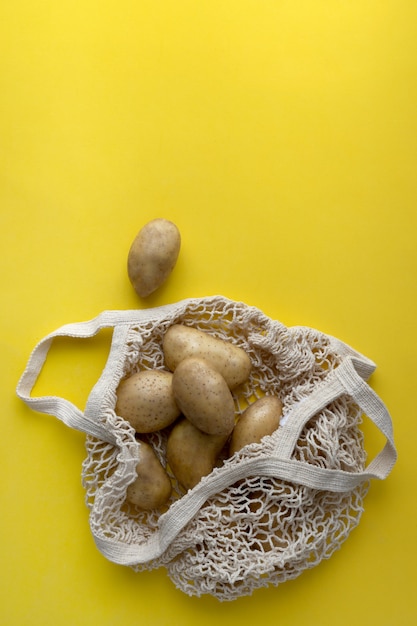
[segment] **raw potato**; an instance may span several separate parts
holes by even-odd
[[[251,443],[259,443],[264,436],[270,435],[279,427],[280,419],[282,412],[282,402],[277,396],[265,396],[252,404],[244,411],[235,427],[231,438],[229,451],[231,455],[245,446]]]
[[[166,365],[173,372],[180,362],[187,357],[197,357],[207,361],[224,377],[230,389],[234,389],[248,379],[251,368],[251,362],[247,353],[241,348],[227,341],[215,337],[203,331],[184,325],[177,324],[170,327],[164,336],[163,347]]]
[[[224,378],[204,360],[198,358],[190,357],[180,362],[173,375],[172,386],[175,400],[181,411],[195,426],[207,434],[216,435],[229,435],[233,429],[235,420],[234,403],[233,398]]]
[[[159,508],[167,502],[172,492],[172,485],[169,477],[156,455],[152,447],[141,440],[140,445],[140,459],[136,467],[137,479],[127,487],[126,499],[131,503],[144,510],[151,510]]]
[[[167,444],[167,461],[173,473],[180,484],[187,490],[192,488],[200,481],[202,477],[207,475],[213,470],[219,455],[227,440],[227,435],[218,436],[205,434],[197,428],[188,420],[184,418],[174,426],[169,436]]]
[[[162,370],[143,370],[132,375],[120,383],[117,392],[116,413],[128,421],[138,433],[147,433],[154,432],[172,424],[179,415],[180,411],[175,401],[172,388],[173,373]]]
[[[149,222],[139,231],[130,248],[128,256],[128,276],[135,290],[140,297],[146,297],[155,291],[165,282],[175,266],[180,250],[181,240],[180,233],[176,225],[170,221],[160,217]]]

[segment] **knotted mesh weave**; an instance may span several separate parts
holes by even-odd
[[[162,348],[163,335],[172,324],[186,324],[241,346],[251,358],[252,370],[248,381],[233,392],[237,417],[253,402],[266,394],[279,396],[283,403],[283,421],[290,419],[291,409],[308,398],[340,363],[341,358],[331,337],[307,327],[287,327],[269,318],[255,308],[219,296],[185,303],[183,307],[168,308],[162,317],[130,325],[117,378],[103,396],[100,421],[117,434],[119,445],[114,446],[87,435],[87,452],[82,475],[93,535],[111,542],[142,546],[159,537],[161,524],[169,511],[171,521],[179,517],[190,496],[184,492],[166,465],[165,450],[169,429],[143,436],[153,447],[172,479],[173,489],[171,499],[163,510],[145,512],[125,503],[127,485],[135,479],[135,464],[126,450],[140,455],[140,448],[130,425],[115,413],[116,388],[122,378],[142,369],[166,369]],[[257,588],[279,584],[298,575],[331,555],[339,547],[359,521],[369,483],[363,482],[352,490],[341,492],[313,488],[283,480],[280,476],[244,475],[230,484],[226,481],[231,470],[250,459],[267,458],[275,449],[281,435],[281,426],[273,435],[265,437],[260,444],[251,444],[228,459],[226,449],[212,473],[201,481],[199,490],[207,489],[207,496],[186,524],[173,534],[173,538],[157,557],[129,563],[137,571],[165,566],[174,584],[189,595],[210,594],[223,601],[250,594]],[[314,415],[302,430],[290,457],[311,466],[361,473],[366,460],[361,429],[362,412],[348,395],[342,395]]]

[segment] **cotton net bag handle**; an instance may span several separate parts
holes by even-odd
[[[115,435],[111,430],[87,417],[82,411],[67,399],[56,396],[49,396],[33,397],[31,394],[45,362],[54,339],[58,337],[81,338],[90,338],[96,335],[103,328],[114,328],[110,355],[109,360],[114,352],[117,358],[117,352],[122,346],[129,325],[135,322],[144,322],[155,317],[155,313],[152,309],[142,310],[105,311],[89,321],[66,324],[49,334],[38,343],[31,354],[24,372],[19,380],[16,391],[19,398],[35,411],[55,416],[68,426],[97,438],[113,445],[118,445],[118,441]],[[160,307],[160,314],[163,314],[165,307]]]

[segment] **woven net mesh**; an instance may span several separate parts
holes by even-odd
[[[368,484],[364,482],[352,491],[337,493],[290,483],[277,477],[247,476],[208,497],[194,516],[180,531],[159,557],[131,565],[137,571],[165,566],[175,586],[190,595],[210,594],[223,601],[250,594],[257,588],[278,584],[293,578],[327,558],[342,544],[359,521]],[[341,361],[330,338],[318,331],[304,327],[287,327],[267,317],[257,309],[219,297],[190,302],[159,319],[130,326],[124,350],[120,379],[143,369],[166,369],[162,347],[163,335],[172,324],[186,324],[241,346],[251,358],[252,370],[248,381],[233,392],[237,417],[255,400],[267,394],[279,396],[283,403],[283,415],[287,415],[293,406],[307,398]],[[100,419],[118,435],[118,447],[87,436],[87,453],[82,474],[93,534],[125,544],[142,545],[159,532],[160,519],[166,512],[180,510],[185,493],[166,464],[165,451],[169,428],[141,437],[151,444],[170,476],[173,487],[171,499],[163,509],[146,512],[126,503],[126,488],[135,478],[135,464],[127,461],[125,451],[139,448],[135,433],[129,424],[114,412],[118,380],[104,397]],[[362,412],[348,396],[341,396],[311,418],[302,431],[292,453],[292,458],[314,466],[351,472],[363,471],[366,459],[361,428]],[[219,476],[251,458],[268,457],[272,452],[280,435],[278,428],[273,435],[264,437],[261,443],[247,446],[229,458],[225,452],[210,475],[201,480],[208,485]]]

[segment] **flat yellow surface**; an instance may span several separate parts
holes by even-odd
[[[158,625],[253,624],[408,626],[417,623],[415,568],[417,556],[416,443],[417,113],[417,3],[412,0],[257,0],[111,0],[55,1],[3,0],[0,9],[0,89],[1,409],[1,548],[0,623],[9,626]],[[93,545],[80,479],[85,436],[62,425],[57,419],[32,412],[14,394],[32,348],[43,336],[65,323],[90,319],[103,310],[156,306],[189,297],[220,294],[252,304],[287,325],[309,325],[342,339],[378,363],[371,383],[392,413],[399,460],[388,480],[372,484],[360,525],[332,558],[292,582],[225,604],[210,598],[190,598],[176,589],[163,570],[140,574],[108,562]],[[126,275],[127,250],[140,227],[156,215],[174,220],[181,230],[183,245],[176,269],[164,287],[144,303],[134,294]],[[68,397],[82,409],[107,357],[108,336],[91,341],[57,342],[35,391]],[[382,443],[371,435],[369,442],[371,457]]]

